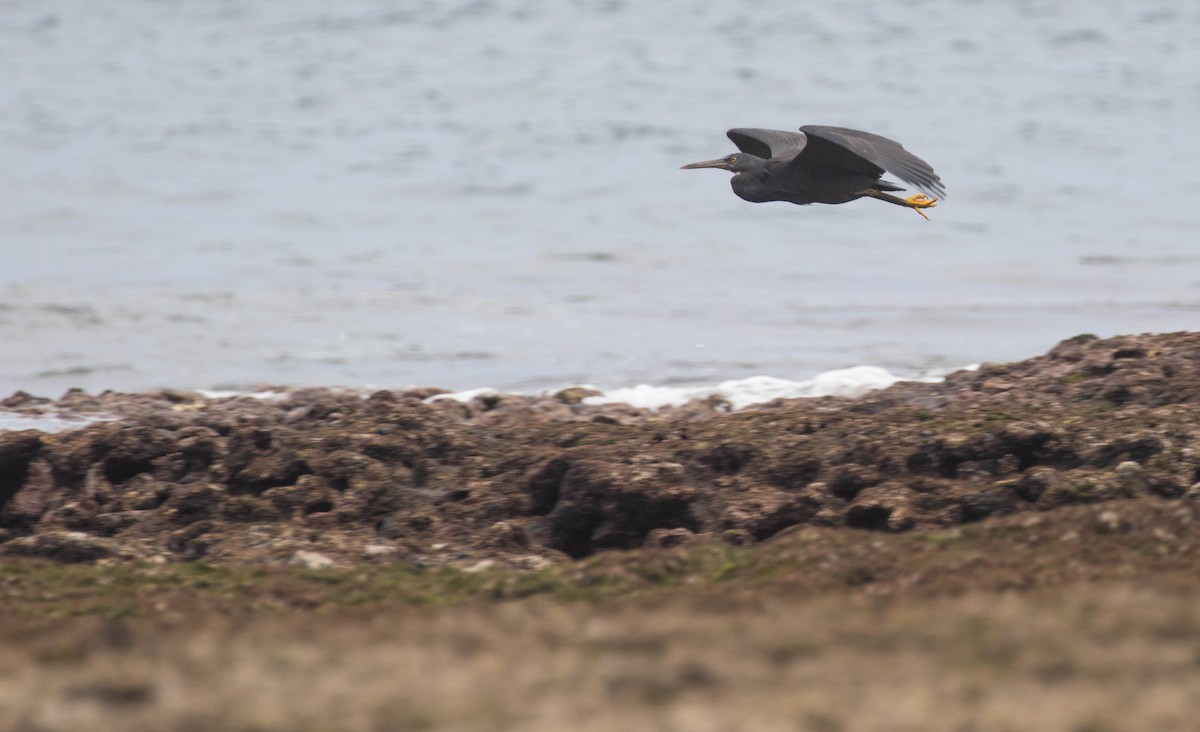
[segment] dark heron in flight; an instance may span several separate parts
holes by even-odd
[[[863,197],[870,197],[911,208],[927,219],[922,209],[936,206],[939,197],[945,197],[944,185],[929,164],[907,151],[897,142],[871,133],[830,126],[808,125],[795,132],[753,128],[734,128],[726,133],[741,152],[720,159],[684,165],[683,169],[717,168],[733,172],[732,188],[740,198],[753,202],[784,201],[802,205],[813,203],[841,204]],[[880,178],[886,171],[926,193],[903,198],[888,194],[904,188]]]

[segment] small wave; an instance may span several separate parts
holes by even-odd
[[[251,390],[229,389],[199,389],[195,392],[205,399],[214,400],[241,397],[246,397],[266,401],[281,401],[289,396],[288,390],[267,389]]]
[[[717,396],[728,402],[732,411],[780,398],[810,398],[830,396],[857,397],[874,390],[885,388],[901,381],[911,380],[897,376],[882,368],[873,366],[858,366],[820,373],[810,379],[797,381],[767,376],[757,376],[721,382],[715,386],[681,387],[643,385],[606,391],[603,395],[584,398],[584,404],[595,405],[614,403],[626,403],[636,407],[652,409],[682,405],[693,399]],[[921,380],[941,380],[935,377]]]
[[[497,395],[503,393],[490,387],[483,387],[458,392],[444,393],[435,395],[422,400],[428,403],[441,400],[451,400],[465,403],[469,402],[478,397]]]
[[[0,432],[31,430],[36,430],[45,433],[55,433],[79,429],[98,422],[114,421],[120,419],[119,415],[99,414],[88,414],[88,415],[0,413]]]
[[[579,386],[601,393],[583,399],[584,404],[594,406],[623,403],[634,407],[653,410],[681,406],[692,400],[716,396],[726,401],[734,411],[781,398],[813,398],[830,396],[855,397],[904,381],[939,382],[949,371],[940,370],[914,378],[900,377],[878,366],[858,366],[820,373],[809,379],[797,381],[767,376],[757,376],[725,381],[713,386],[657,386],[648,384],[604,390],[588,385]],[[441,394],[428,398],[426,402],[447,399],[466,403],[477,397],[502,394],[499,390],[484,387],[458,392]],[[975,364],[965,369],[979,368]]]

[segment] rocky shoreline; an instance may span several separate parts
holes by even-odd
[[[318,567],[394,562],[470,567],[486,561],[528,570],[581,559],[602,551],[718,541],[739,545],[759,544],[797,525],[895,532],[953,527],[995,517],[1051,511],[1062,506],[1154,497],[1194,506],[1200,497],[1200,332],[1110,338],[1075,336],[1036,359],[952,373],[941,383],[906,382],[862,397],[779,400],[733,413],[717,398],[655,412],[621,405],[588,406],[577,388],[545,396],[485,395],[466,402],[427,399],[439,390],[358,394],[326,389],[281,390],[275,398],[213,397],[174,391],[134,394],[71,392],[55,402],[18,393],[0,401],[6,414],[104,416],[110,420],[55,434],[29,430],[0,432],[0,554],[74,562],[290,564]]]

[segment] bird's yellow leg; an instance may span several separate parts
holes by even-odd
[[[893,204],[911,208],[927,220],[929,217],[920,209],[935,207],[939,199],[922,194],[918,194],[905,198],[890,195],[876,189],[867,189],[860,194],[888,202]]]
[[[911,208],[928,221],[929,217],[920,209],[936,207],[938,199],[927,196],[923,194],[917,194],[903,199],[905,204]]]

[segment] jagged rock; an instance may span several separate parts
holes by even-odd
[[[1147,496],[1191,501],[1200,491],[1200,333],[1112,338],[1075,337],[1037,358],[951,374],[941,383],[903,383],[862,397],[781,400],[730,414],[713,399],[655,412],[622,405],[590,405],[582,388],[535,396],[493,395],[464,404],[453,400],[423,401],[437,390],[359,394],[323,389],[281,390],[280,399],[220,398],[168,391],[140,394],[70,392],[56,403],[15,395],[0,406],[25,413],[109,414],[122,418],[59,434],[0,432],[0,539],[9,554],[45,550],[41,555],[185,560],[285,562],[306,546],[341,566],[385,557],[368,546],[393,546],[400,561],[447,562],[544,556],[581,558],[601,551],[713,538],[735,543],[759,542],[797,525],[892,532],[990,521],[1002,516]]]

